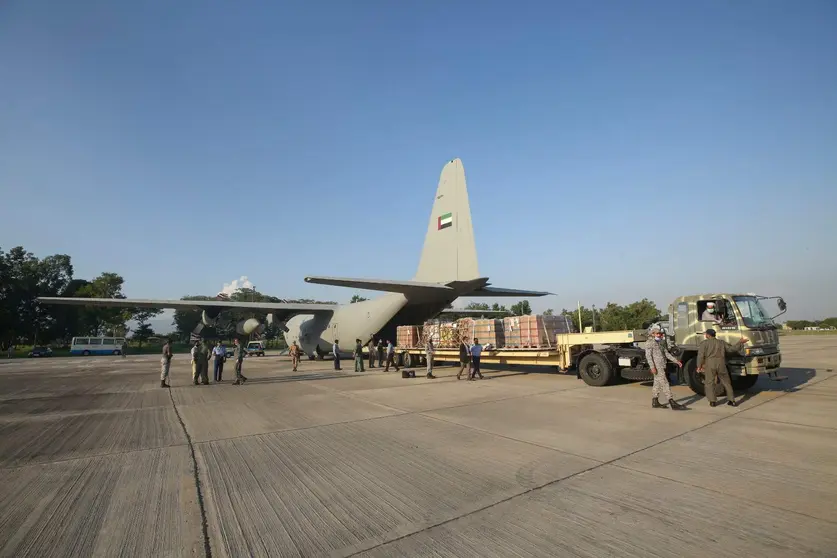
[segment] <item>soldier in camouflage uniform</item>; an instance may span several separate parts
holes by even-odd
[[[241,385],[248,379],[241,373],[244,357],[244,349],[237,338],[234,341],[234,368],[236,376],[236,379],[233,385]]]
[[[193,381],[194,385],[199,385],[199,378],[202,385],[208,385],[208,377],[207,373],[208,369],[208,353],[202,342],[198,342],[195,347],[194,356]]]
[[[665,408],[667,404],[660,404],[658,398],[661,392],[673,410],[685,410],[684,406],[675,401],[671,392],[666,372],[667,360],[682,366],[681,362],[672,355],[664,344],[664,335],[660,326],[656,325],[651,328],[645,349],[646,359],[653,375],[652,408]]]
[[[738,353],[749,340],[743,337],[735,346],[716,338],[716,331],[708,328],[705,333],[705,339],[698,348],[697,363],[697,371],[704,373],[704,382],[705,394],[712,408],[716,406],[715,382],[717,377],[724,387],[727,398],[727,404],[733,407],[737,406],[735,399],[730,377],[726,365],[726,353]]]

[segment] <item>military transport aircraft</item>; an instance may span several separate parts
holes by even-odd
[[[116,307],[202,310],[202,323],[197,327],[212,326],[224,312],[232,309],[269,311],[268,322],[280,326],[288,344],[296,340],[307,354],[313,355],[318,348],[328,351],[334,341],[342,339],[341,351],[350,352],[357,337],[365,344],[373,337],[395,341],[395,330],[398,325],[418,324],[444,313],[490,315],[494,312],[479,310],[470,311],[448,308],[459,297],[537,297],[552,294],[548,292],[506,289],[491,287],[487,277],[480,276],[463,165],[459,159],[453,159],[444,165],[438,185],[417,273],[413,279],[408,281],[327,277],[306,277],[305,282],[387,292],[381,297],[350,304],[312,304],[228,301],[221,296],[210,301],[42,297],[38,299],[42,303],[72,305]],[[238,334],[247,335],[264,327],[254,318],[237,323]]]

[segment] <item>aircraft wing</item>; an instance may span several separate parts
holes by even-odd
[[[443,293],[455,290],[450,287],[442,284],[416,281],[397,281],[377,279],[367,279],[313,276],[304,278],[306,282],[311,283],[355,288],[358,289],[400,293],[404,294],[422,292],[430,293],[434,292]]]
[[[474,297],[536,297],[551,295],[556,294],[544,291],[535,291],[511,289],[492,287],[486,286],[461,295],[460,296],[465,298]]]
[[[256,302],[210,300],[173,300],[98,298],[64,297],[37,297],[38,301],[47,304],[84,306],[170,309],[178,309],[201,310],[210,308],[215,309],[241,309],[262,310],[300,314],[309,314],[332,313],[339,305],[323,304]]]

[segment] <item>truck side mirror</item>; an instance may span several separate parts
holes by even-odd
[[[785,312],[787,308],[786,302],[780,297],[777,302],[779,309],[783,312]]]

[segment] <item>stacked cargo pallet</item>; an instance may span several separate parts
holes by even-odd
[[[418,326],[410,325],[405,325],[403,326],[398,326],[396,332],[396,343],[397,347],[405,349],[419,347],[420,331]]]
[[[506,348],[547,348],[555,346],[555,336],[560,333],[568,333],[572,331],[572,327],[566,316],[543,315],[528,315],[503,318],[503,325]]]
[[[504,345],[504,325],[502,320],[498,319],[481,319],[463,318],[458,321],[458,329],[459,335],[456,341],[457,345],[463,338],[471,342],[476,338],[483,345],[491,344],[496,348],[502,348]]]
[[[428,339],[432,339],[434,347],[441,349],[446,348],[454,348],[458,346],[459,340],[457,332],[458,328],[456,323],[434,320],[426,322],[423,326],[420,341],[419,339],[420,346],[426,346]]]

